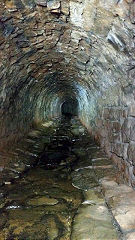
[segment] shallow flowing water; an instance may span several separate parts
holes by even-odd
[[[60,122],[54,126],[49,126],[45,125],[36,129],[38,136],[34,133],[29,134],[29,139],[33,141],[33,150],[41,144],[44,145],[44,151],[39,156],[35,167],[28,171],[20,178],[15,180],[14,183],[1,187],[0,196],[0,240],[74,240],[113,240],[118,239],[118,233],[115,229],[113,220],[107,208],[98,182],[98,178],[93,169],[93,162],[97,166],[107,166],[102,169],[98,168],[98,174],[101,176],[105,171],[113,176],[114,170],[111,164],[105,155],[93,141],[79,121],[75,120]]]

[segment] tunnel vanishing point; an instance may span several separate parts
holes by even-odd
[[[123,178],[130,186],[135,187],[135,27],[135,0],[83,0],[4,0],[0,2],[0,117],[0,138],[1,168],[11,160],[6,153],[12,151],[13,146],[28,132],[33,125],[43,122],[48,119],[61,116],[61,114],[70,113],[78,116],[83,125],[87,128],[89,132],[101,145],[105,150],[109,157],[113,159]],[[12,162],[16,162],[15,156]]]

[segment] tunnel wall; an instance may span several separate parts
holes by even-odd
[[[76,98],[78,102],[78,116],[82,122],[95,137],[105,149],[110,157],[112,157],[119,168],[124,179],[134,186],[135,182],[134,171],[134,157],[135,149],[134,126],[135,109],[134,90],[135,67],[134,44],[135,36],[134,27],[135,21],[134,17],[135,9],[135,2],[132,0],[122,0],[118,1],[114,0],[87,0],[83,1],[79,0],[69,0],[65,1],[55,0],[47,1],[49,0],[18,0],[6,0],[0,3],[0,55],[1,59],[0,68],[1,75],[0,96],[1,109],[0,111],[1,147],[6,146],[6,142],[12,143],[29,131],[33,122],[39,122],[57,116],[61,116],[60,107],[65,98]]]
[[[134,99],[135,93],[134,89],[135,69],[134,61],[135,57],[135,43],[134,38],[135,34],[134,30],[135,16],[135,1],[121,1],[116,3],[116,1],[95,1],[91,1],[91,7],[87,0],[83,4],[80,0],[80,3],[70,3],[74,14],[71,14],[71,20],[74,25],[75,26],[86,31],[76,31],[74,41],[78,39],[81,46],[81,37],[85,35],[87,38],[86,42],[91,46],[89,54],[86,46],[85,52],[83,60],[80,57],[77,64],[80,68],[79,76],[84,76],[86,87],[81,93],[82,96],[80,118],[82,122],[94,136],[108,154],[115,162],[124,180],[134,187],[135,185],[135,162],[134,158],[135,150],[135,137],[134,139],[135,121],[134,107],[135,101]],[[78,22],[78,14],[81,20]],[[91,57],[86,60],[88,55]]]

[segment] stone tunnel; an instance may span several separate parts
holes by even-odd
[[[14,168],[18,163],[18,157],[13,149],[25,138],[32,128],[54,118],[58,119],[63,115],[69,115],[77,117],[81,123],[87,130],[89,134],[100,146],[105,152],[107,157],[113,161],[117,170],[127,187],[133,190],[135,186],[135,27],[135,0],[74,0],[4,0],[0,2],[0,82],[0,151],[0,171],[2,175],[3,169]],[[20,239],[25,240],[32,239],[61,239],[68,240],[71,238],[55,238],[51,237],[45,238],[41,237],[33,238],[24,237],[16,238],[0,238],[1,239]],[[85,240],[89,239],[110,240],[117,238],[101,238],[73,237],[72,240],[81,239]],[[134,219],[134,226],[128,239],[135,240],[135,218]],[[0,183],[3,187],[3,178],[1,176]],[[11,182],[4,180],[7,185]]]

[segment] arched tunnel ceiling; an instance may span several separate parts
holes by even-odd
[[[1,61],[0,65],[1,79],[0,91],[1,113],[1,121],[2,137],[9,136],[10,131],[17,133],[19,128],[22,132],[30,125],[33,120],[42,120],[48,117],[56,116],[60,114],[60,104],[69,96],[77,99],[79,103],[79,116],[87,125],[94,120],[101,106],[106,105],[110,105],[126,104],[124,93],[125,89],[129,89],[134,79],[134,58],[133,54],[134,46],[134,11],[135,5],[134,1],[128,0],[118,1],[114,0],[110,1],[87,0],[83,1],[79,0],[74,1],[46,0],[7,0],[0,2],[0,55]]]

